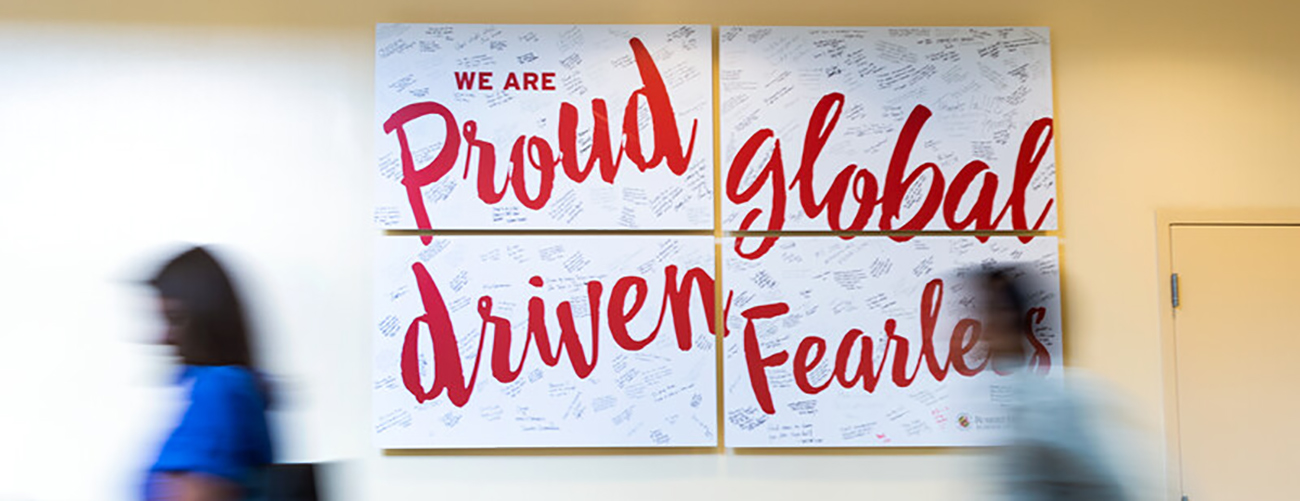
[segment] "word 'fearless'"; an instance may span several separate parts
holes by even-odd
[[[849,329],[833,350],[825,338],[810,334],[800,341],[793,357],[785,350],[763,355],[754,321],[774,318],[790,313],[788,303],[780,302],[751,307],[740,313],[746,321],[743,334],[743,349],[751,385],[760,408],[769,415],[776,412],[767,376],[767,369],[780,367],[789,362],[796,386],[803,394],[814,395],[836,383],[844,389],[858,388],[872,394],[883,377],[886,364],[891,366],[889,377],[895,387],[906,388],[912,384],[924,367],[934,380],[942,382],[951,370],[964,377],[973,377],[989,367],[998,375],[1007,376],[1013,370],[999,366],[999,360],[990,359],[986,350],[977,350],[982,332],[982,323],[974,319],[962,318],[953,327],[946,356],[941,357],[936,350],[934,337],[942,303],[944,285],[942,279],[933,279],[925,285],[920,304],[919,333],[920,343],[915,355],[911,355],[912,341],[898,333],[898,322],[890,317],[883,325],[885,336],[883,353],[877,361],[874,338],[859,329]],[[1020,331],[1033,349],[1027,364],[1035,373],[1043,375],[1050,371],[1051,361],[1047,348],[1034,334],[1035,327],[1046,318],[1046,308],[1036,306],[1026,312]],[[809,376],[824,361],[834,367],[824,381],[815,382]],[[980,359],[973,363],[967,358],[968,353]],[[854,358],[855,346],[860,348]]]
[[[507,76],[502,90],[543,91],[552,91],[556,90],[554,83],[555,72],[510,72]],[[494,72],[454,72],[457,90],[494,90],[493,80]]]

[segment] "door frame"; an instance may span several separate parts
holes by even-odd
[[[1180,500],[1182,495],[1181,437],[1178,404],[1178,394],[1176,336],[1174,321],[1175,310],[1172,304],[1172,231],[1175,226],[1300,226],[1300,208],[1275,208],[1271,209],[1161,209],[1156,211],[1157,257],[1157,273],[1160,335],[1161,341],[1165,436],[1165,475],[1168,500]]]

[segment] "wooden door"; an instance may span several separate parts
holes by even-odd
[[[1178,300],[1174,320],[1182,488],[1189,501],[1276,500],[1300,499],[1296,484],[1300,477],[1300,320],[1300,226],[1198,225],[1175,225],[1171,227],[1172,270],[1178,275]]]

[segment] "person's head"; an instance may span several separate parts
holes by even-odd
[[[981,300],[983,327],[982,338],[988,347],[990,357],[1000,365],[1004,364],[1018,366],[1024,363],[1028,352],[1024,330],[1024,320],[1028,307],[1023,274],[1013,266],[999,266],[978,271],[977,278]]]
[[[237,365],[251,368],[253,364],[248,331],[242,307],[229,277],[222,267],[210,253],[201,247],[194,247],[178,255],[166,263],[148,283],[158,292],[162,314],[166,323],[166,331],[162,342],[176,347],[179,356],[185,365]]]

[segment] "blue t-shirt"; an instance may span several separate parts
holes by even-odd
[[[150,469],[145,490],[145,500],[157,498],[155,485],[160,473],[173,472],[199,473],[221,478],[243,486],[248,494],[254,494],[263,468],[272,461],[272,446],[266,418],[266,400],[257,376],[248,369],[240,366],[186,366],[180,376],[180,383],[189,385],[189,404],[180,422],[165,442],[154,465]]]

